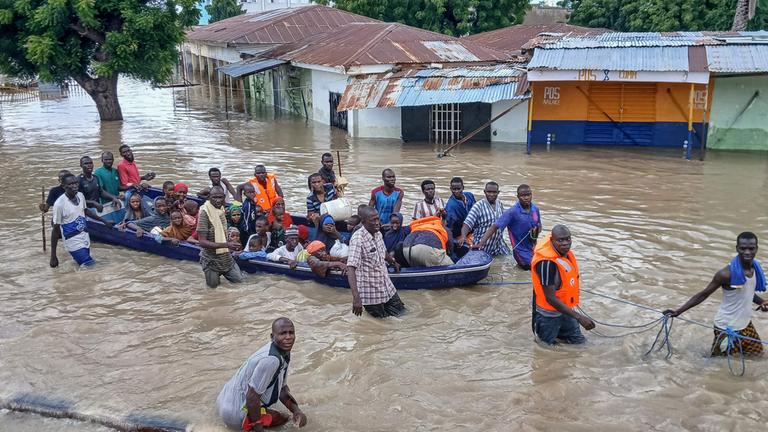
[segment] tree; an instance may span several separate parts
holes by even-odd
[[[751,0],[569,0],[564,0],[560,4],[572,10],[569,23],[591,27],[602,27],[620,31],[656,31],[660,32],[679,31],[700,31],[704,30],[721,31],[730,30],[735,21],[740,15],[736,13],[737,3]],[[757,2],[754,17],[745,28],[752,29],[763,28],[768,20],[768,0],[752,0]],[[745,14],[744,19],[749,19]]]
[[[38,78],[58,83],[73,78],[95,101],[101,121],[123,120],[117,94],[118,75],[122,74],[157,84],[167,81],[177,60],[177,47],[184,39],[184,27],[197,22],[200,15],[194,0],[0,0],[0,72],[19,77]]]
[[[528,0],[335,0],[335,7],[351,12],[388,22],[399,22],[404,24],[454,36],[459,36],[483,32],[522,23],[526,12],[530,7]],[[317,3],[328,4],[329,0],[318,0]]]
[[[205,6],[206,10],[210,16],[209,23],[211,23],[232,17],[240,15],[245,13],[241,6],[237,0],[212,0],[211,4]]]

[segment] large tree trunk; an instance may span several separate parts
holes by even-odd
[[[731,31],[745,31],[749,22],[750,0],[738,0],[732,26]]]
[[[123,118],[117,95],[117,89],[118,75],[110,77],[103,77],[93,78],[89,76],[77,76],[73,77],[78,84],[89,94],[96,104],[101,121],[122,121]]]

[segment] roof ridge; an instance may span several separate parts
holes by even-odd
[[[387,36],[397,27],[399,23],[389,23],[386,28],[382,31],[377,36],[373,38],[365,44],[348,58],[344,60],[344,64],[354,61],[371,47]]]
[[[262,12],[263,14],[272,13],[278,10],[284,10],[287,12],[276,19],[267,20],[256,26],[248,31],[248,35],[249,34],[262,29],[268,26],[273,25],[277,22],[282,21],[288,17],[295,17],[303,14],[311,9],[313,10],[324,6],[316,4],[311,4],[311,5],[292,8],[276,9],[271,10]],[[248,20],[246,21],[253,22]]]

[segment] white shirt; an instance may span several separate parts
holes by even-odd
[[[90,247],[90,241],[88,233],[86,232],[85,203],[85,197],[81,192],[77,192],[75,199],[76,203],[72,202],[65,193],[55,201],[53,208],[53,223],[60,226],[64,246],[67,251],[71,252]]]
[[[752,306],[756,285],[756,275],[753,273],[752,277],[747,279],[745,283],[742,287],[728,290],[723,289],[723,299],[719,309],[715,316],[714,322],[715,326],[721,329],[725,329],[729,327],[736,331],[742,330],[748,326],[752,316]]]
[[[270,261],[280,262],[280,258],[286,258],[290,260],[296,260],[297,255],[303,250],[302,244],[297,244],[293,252],[289,251],[286,245],[284,245],[276,249],[272,252],[267,255],[267,259]]]

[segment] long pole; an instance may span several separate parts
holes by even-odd
[[[336,153],[338,164],[338,166],[339,176],[342,177],[342,165],[340,155],[340,151],[338,150],[337,149]]]
[[[447,149],[442,152],[438,154],[438,158],[442,158],[455,148],[464,143],[492,124],[492,123],[508,113],[513,109],[524,102],[526,100],[521,100],[516,103],[479,127],[457,142],[448,147]]]
[[[692,156],[693,136],[693,119],[694,97],[694,85],[692,82],[690,86],[689,97],[689,102],[688,125],[688,144],[686,147],[685,158],[690,161]]]
[[[46,238],[45,227],[46,223],[45,218],[45,213],[41,211],[41,230],[43,247],[43,251],[46,252]],[[41,185],[41,193],[42,203],[45,203],[45,187]]]

